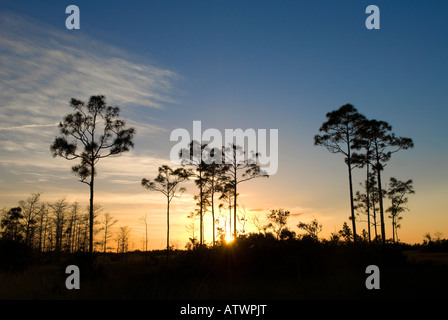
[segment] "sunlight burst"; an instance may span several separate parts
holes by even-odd
[[[234,239],[234,237],[232,235],[228,234],[227,234],[225,238],[226,243],[231,243]]]

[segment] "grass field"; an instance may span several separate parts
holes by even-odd
[[[403,249],[396,246],[345,246],[295,241],[264,243],[241,242],[236,246],[225,246],[213,249],[171,252],[168,259],[163,251],[146,254],[142,252],[132,252],[124,254],[109,254],[96,256],[93,266],[87,262],[86,255],[78,254],[57,257],[43,256],[36,258],[21,270],[0,272],[0,300],[17,299],[78,299],[91,300],[106,299],[185,300],[266,299],[270,300],[313,299],[448,299],[448,252],[426,252],[416,249]],[[69,290],[64,286],[67,275],[64,268],[72,263],[80,267],[80,290]],[[380,272],[380,290],[367,290],[365,283],[367,277],[366,270],[367,265],[378,265]]]

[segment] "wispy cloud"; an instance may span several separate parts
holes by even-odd
[[[7,131],[14,130],[12,131],[18,130],[32,128],[52,127],[54,127],[58,125],[58,123],[53,123],[51,124],[31,124],[18,126],[8,127],[0,127],[0,131]]]
[[[52,159],[49,147],[54,138],[58,134],[57,125],[64,115],[70,112],[69,101],[72,97],[85,101],[92,95],[101,94],[106,96],[108,104],[120,106],[127,125],[137,129],[137,139],[143,142],[166,134],[166,129],[160,126],[155,118],[141,112],[163,108],[165,104],[177,102],[171,97],[172,85],[179,77],[174,71],[156,66],[152,62],[87,36],[82,33],[72,33],[46,25],[40,21],[34,21],[30,18],[9,13],[0,13],[0,142],[0,174],[2,178],[2,187],[5,191],[26,192],[33,188],[52,190],[55,185],[64,191],[60,183],[76,183],[76,179],[69,168],[76,163],[59,158]],[[148,156],[147,150],[141,149],[111,160],[107,159],[101,162],[98,167],[103,183],[114,185],[132,186],[134,181],[140,189],[139,181],[143,177],[157,172],[157,166],[166,161],[155,152]],[[4,197],[0,197],[2,202],[8,201]]]
[[[164,103],[174,102],[169,95],[173,82],[178,78],[177,74],[167,69],[161,68],[139,61],[128,53],[79,33],[74,35],[26,18],[11,14],[0,14],[0,41],[2,45],[0,51],[0,106],[2,110],[0,120],[4,127],[9,124],[13,127],[48,124],[49,120],[58,119],[66,112],[69,99],[73,97],[84,100],[95,94],[105,94],[110,104],[126,107],[133,106],[140,106],[154,108],[162,108]]]

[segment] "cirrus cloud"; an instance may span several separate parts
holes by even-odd
[[[179,77],[175,72],[157,66],[145,59],[141,59],[132,54],[79,32],[75,33],[53,27],[27,17],[11,13],[0,13],[0,128],[0,173],[2,177],[2,191],[25,192],[33,188],[43,188],[42,181],[56,182],[55,173],[60,177],[71,177],[70,166],[75,164],[60,159],[52,159],[49,149],[50,144],[58,133],[57,125],[64,115],[70,112],[69,101],[72,97],[86,101],[92,95],[101,94],[106,96],[108,104],[120,106],[127,124],[137,129],[137,139],[140,146],[145,147],[144,143],[157,138],[156,134],[166,134],[166,129],[161,126],[147,113],[155,108],[162,109],[167,103],[177,103],[171,97],[172,85]],[[106,180],[132,181],[146,172],[157,170],[153,167],[165,160],[154,151],[148,157],[148,151],[133,153],[101,165],[104,169],[103,176]],[[9,201],[3,197],[2,202]]]
[[[167,69],[157,67],[147,63],[140,62],[128,53],[79,33],[74,35],[50,26],[44,26],[41,22],[33,21],[27,17],[2,13],[0,17],[0,41],[2,45],[0,51],[0,119],[2,127],[10,126],[37,125],[47,124],[54,119],[60,119],[61,115],[65,114],[69,99],[75,97],[82,100],[96,94],[104,94],[110,103],[123,106],[137,106],[155,108],[162,108],[164,103],[176,102],[169,96],[173,81],[179,78],[177,74]]]

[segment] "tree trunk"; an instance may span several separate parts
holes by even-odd
[[[200,199],[199,203],[200,207],[200,245],[202,248],[203,242],[203,188],[202,183],[203,185],[202,176],[202,169],[200,169],[199,174],[200,192]]]
[[[382,244],[385,244],[385,239],[386,241],[385,234],[384,213],[383,208],[383,197],[381,183],[381,176],[380,172],[381,170],[381,166],[379,162],[379,160],[377,157],[377,169],[376,167],[378,177],[377,182],[378,180],[378,188],[380,211],[381,226],[381,230]]]
[[[373,206],[373,216],[374,224],[375,238],[375,242],[378,237],[377,224],[376,213],[375,202],[374,195],[373,193],[373,198],[372,202]]]
[[[238,239],[237,238],[237,229],[236,225],[237,215],[236,209],[237,205],[237,168],[238,166],[236,154],[236,146],[233,146],[233,154],[234,178],[233,176],[234,182],[233,180],[234,186],[234,211],[234,240]]]
[[[40,221],[39,234],[39,244],[38,251],[41,252],[42,252],[42,248],[43,232],[43,225],[44,217],[44,213],[42,213]]]
[[[46,235],[47,231],[48,217],[46,217],[45,222],[43,236],[43,240],[42,249],[45,250],[46,246]]]
[[[347,148],[347,162],[349,178],[349,186],[350,198],[351,216],[353,232],[353,240],[355,244],[357,241],[356,225],[354,209],[353,188],[352,178],[351,157],[350,134],[349,136],[348,127],[347,130],[346,134]]]
[[[147,223],[146,216],[145,219],[145,250],[146,254],[148,250],[148,236]]]
[[[94,206],[93,208],[94,200],[94,166],[92,161],[91,170],[91,180],[89,186],[90,184],[90,200],[89,221],[89,225],[90,223],[89,230],[89,250],[90,254],[93,254],[93,235],[94,215]]]
[[[236,225],[237,215],[236,211],[237,203],[237,192],[236,177],[236,173],[235,175],[234,192],[234,226],[234,240],[236,240],[237,236],[237,229]]]
[[[393,237],[392,238],[392,242],[395,243],[395,216],[392,212],[392,233]]]
[[[350,202],[351,210],[351,216],[353,232],[353,238],[355,244],[357,241],[356,224],[354,210],[353,188],[352,182],[352,178],[351,165],[350,156],[349,154],[347,165],[348,165],[349,181]]]
[[[103,253],[106,253],[107,239],[107,235],[108,223],[107,218],[106,216],[105,225],[104,240]]]
[[[396,225],[395,230],[396,241],[399,242],[398,233],[398,228]]]
[[[367,175],[366,180],[366,203],[367,209],[366,207],[367,213],[368,231],[368,237],[369,245],[371,242],[371,233],[370,214],[370,194],[369,196],[370,190],[369,171],[369,163],[367,163],[367,167],[366,172]]]
[[[169,196],[167,196],[167,256],[169,252],[169,205],[170,203]]]
[[[229,214],[229,229],[228,236],[230,237],[232,233],[232,200],[230,194],[229,195],[228,200],[229,204],[228,202]]]
[[[214,177],[212,177],[212,182],[211,199],[211,203],[212,209],[211,207],[212,213],[212,218],[213,236],[213,246],[215,246],[215,225],[214,208],[214,180],[213,182]]]

